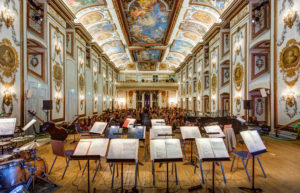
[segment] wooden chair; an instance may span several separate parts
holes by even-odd
[[[54,165],[58,156],[63,157],[65,157],[66,161],[66,166],[64,170],[64,172],[61,179],[63,179],[65,175],[67,169],[69,165],[69,163],[72,159],[71,158],[72,153],[73,155],[73,150],[65,150],[64,147],[64,142],[62,141],[55,140],[51,140],[51,145],[54,156],[55,154],[55,158],[53,162],[53,163],[49,172],[49,176],[50,175]],[[79,160],[78,161],[78,162],[80,170],[81,170],[81,166]]]

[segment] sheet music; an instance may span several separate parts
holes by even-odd
[[[150,140],[150,152],[151,160],[158,159],[162,159],[167,157],[166,150],[166,145],[165,140],[157,139],[155,140]]]
[[[73,155],[78,155],[76,156],[83,155],[87,155],[88,153],[89,148],[91,144],[91,142],[89,141],[79,141],[76,147],[74,153],[73,151]]]
[[[180,140],[178,139],[166,139],[165,142],[166,142],[166,146],[167,158],[182,158],[182,152],[180,144]]]
[[[168,128],[164,128],[150,129],[150,140],[153,139],[170,139],[173,137],[171,136],[158,136],[158,134],[172,134],[172,128],[170,127]]]
[[[150,140],[150,152],[151,160],[164,159],[174,159],[178,158],[178,159],[182,158],[182,152],[179,139],[156,139],[154,140]]]
[[[151,119],[151,123],[152,127],[155,126],[161,126],[166,125],[165,122],[165,120],[163,119]]]
[[[214,158],[214,154],[212,150],[212,148],[210,142],[210,138],[198,138],[197,140],[196,138],[196,143],[200,159],[207,158]]]
[[[249,131],[244,131],[240,132],[241,135],[250,153],[254,155],[256,154],[260,154],[261,153],[266,152],[266,148],[257,130],[247,130]]]
[[[222,159],[226,160],[229,159],[229,155],[228,153],[225,145],[223,139],[219,138],[197,138],[196,141],[196,143],[200,159]]]
[[[182,126],[184,127],[180,127],[181,132],[183,140],[184,139],[190,139],[201,138],[201,135],[198,127],[196,126]]]
[[[16,118],[0,118],[0,136],[11,135],[13,135],[15,130],[16,120]]]
[[[108,151],[107,159],[121,159],[119,160],[126,159],[133,159],[137,161],[138,159],[138,150],[139,140],[137,139],[112,139],[110,142],[109,153]]]
[[[25,131],[31,127],[35,122],[36,124],[36,120],[34,119],[33,119],[25,125],[22,129],[24,131]]]
[[[92,133],[103,134],[104,131],[107,125],[107,123],[105,122],[95,122],[93,126],[90,130],[89,132]]]
[[[219,127],[221,126],[215,125],[211,126],[205,126],[204,128],[206,132],[209,136],[211,138],[224,138],[225,136],[221,128]]]
[[[212,147],[216,158],[228,158],[229,156],[229,155],[224,142],[223,139],[219,138],[211,138],[210,141]]]
[[[101,157],[105,157],[109,140],[110,139],[101,138],[103,139],[81,139],[78,143],[73,155],[79,155],[77,156],[84,155],[100,155]]]
[[[170,126],[164,125],[162,126],[154,126],[150,129],[164,129],[168,130],[171,129],[172,131],[172,127]]]

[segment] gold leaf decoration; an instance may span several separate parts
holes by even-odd
[[[299,45],[300,47],[300,42],[296,42],[296,40],[294,39],[292,39],[288,41],[285,48],[284,47],[280,53],[280,61],[279,65],[281,70],[279,71],[283,73],[283,79],[286,84],[292,87],[296,83],[299,78],[300,58],[300,52]]]
[[[237,91],[240,91],[242,87],[242,84],[244,76],[244,71],[243,66],[239,63],[238,62],[234,70],[234,74],[233,77],[235,85]]]

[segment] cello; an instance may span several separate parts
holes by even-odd
[[[64,128],[58,127],[52,122],[48,121],[49,122],[46,122],[38,116],[37,117],[36,112],[28,110],[28,113],[32,116],[39,120],[43,125],[42,126],[42,131],[45,132],[49,133],[51,137],[51,139],[56,140],[63,141],[67,138],[68,134],[67,132]]]

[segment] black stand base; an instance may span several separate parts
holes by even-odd
[[[255,155],[251,155],[253,156],[252,161],[252,186],[251,188],[245,187],[239,187],[239,189],[250,192],[255,193],[259,193],[264,191],[260,188],[255,188]]]
[[[202,189],[202,185],[198,185],[196,186],[190,187],[188,190],[189,192],[197,190]]]
[[[240,190],[241,188],[241,190],[250,192],[255,193],[259,193],[264,191],[260,188],[256,188],[252,189],[254,188],[243,187],[239,187]]]

